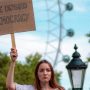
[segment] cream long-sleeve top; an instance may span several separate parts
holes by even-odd
[[[24,85],[16,84],[16,90],[36,90],[33,85]],[[52,89],[55,90],[59,90],[57,89]]]
[[[35,90],[34,86],[32,85],[24,85],[16,84],[16,90]]]

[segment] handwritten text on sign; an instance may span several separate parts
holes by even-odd
[[[34,15],[33,11],[32,0],[1,0],[0,3],[0,35],[12,33],[17,32],[21,32],[30,30],[34,30],[35,28]]]

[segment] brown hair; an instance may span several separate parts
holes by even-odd
[[[42,63],[46,63],[50,66],[51,72],[51,78],[49,82],[50,87],[54,88],[58,88],[60,90],[64,90],[64,88],[58,85],[58,84],[55,79],[54,72],[52,65],[46,60],[41,60],[37,65],[35,71],[35,87],[37,90],[41,90],[40,81],[38,77],[38,71],[39,67]]]

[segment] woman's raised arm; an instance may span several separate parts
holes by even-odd
[[[18,56],[17,51],[15,48],[11,48],[10,57],[11,55],[11,62],[7,76],[6,83],[6,87],[10,90],[15,90],[16,86],[15,87],[14,76],[14,70],[16,62],[17,56]]]

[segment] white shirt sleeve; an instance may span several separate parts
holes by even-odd
[[[24,85],[16,84],[16,90],[35,90],[34,86],[32,85]]]

